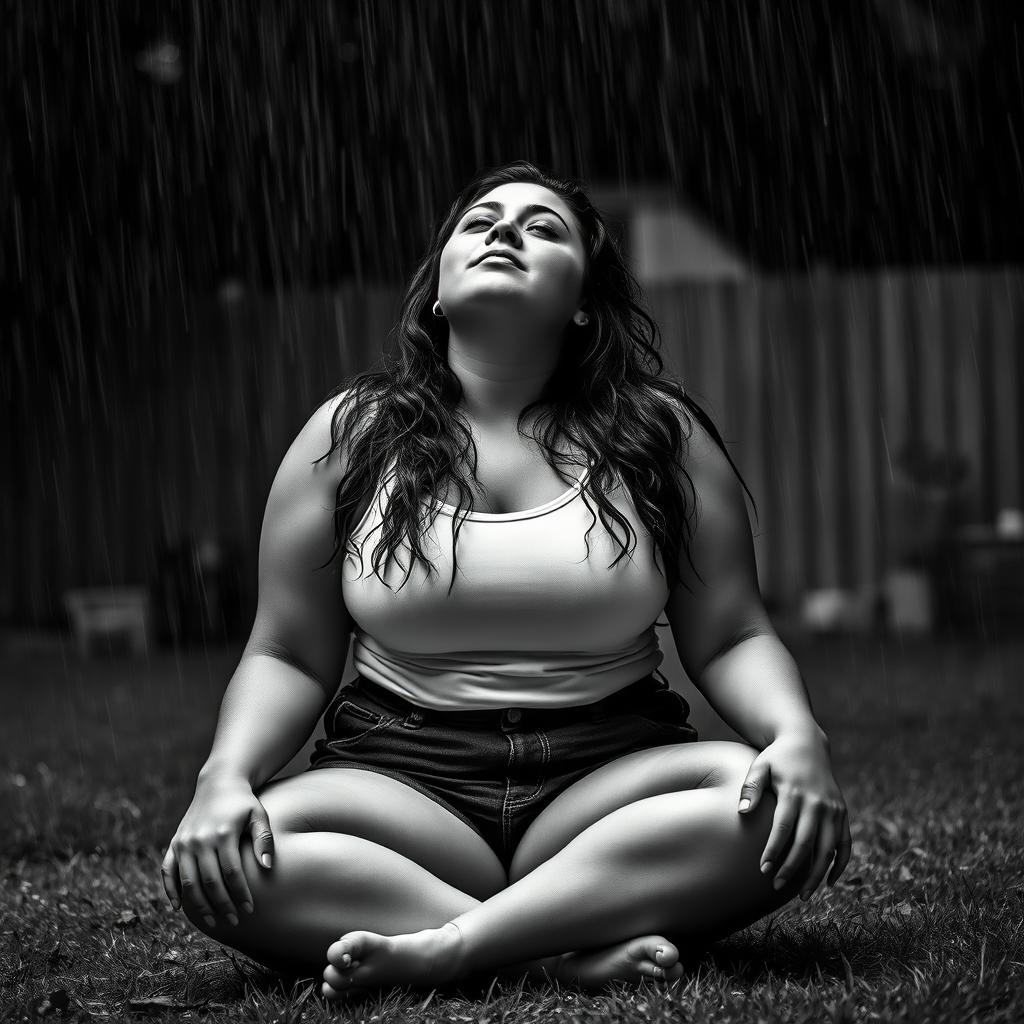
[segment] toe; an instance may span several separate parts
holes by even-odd
[[[641,962],[637,968],[640,974],[650,978],[658,982],[673,983],[681,977],[684,969],[680,963],[668,968],[662,968],[654,964],[647,962]]]
[[[350,979],[348,973],[340,971],[331,964],[324,971],[323,976],[325,984],[331,987],[337,992],[342,991],[348,986]]]
[[[368,933],[360,931],[348,932],[328,947],[327,958],[329,962],[342,969],[347,969],[362,960],[367,947]]]
[[[650,945],[652,961],[667,970],[678,962],[679,954],[678,948],[671,941],[656,935]]]
[[[326,982],[321,985],[322,994],[328,1001],[343,1001],[347,1002],[362,997],[368,990],[364,987],[342,984],[338,989]]]
[[[675,964],[678,959],[678,949],[674,944],[662,936],[656,935],[649,935],[636,938],[627,945],[627,953],[632,960],[638,963],[647,963],[667,969]]]
[[[351,958],[351,944],[346,936],[330,944],[327,950],[326,955],[328,962],[340,968],[349,966],[345,957]]]

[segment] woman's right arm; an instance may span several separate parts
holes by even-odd
[[[237,915],[237,907],[252,908],[252,898],[241,864],[240,841],[249,833],[257,859],[269,867],[274,844],[268,816],[254,793],[299,751],[335,693],[347,658],[352,621],[344,605],[336,562],[319,570],[333,555],[333,507],[345,460],[336,452],[325,462],[313,464],[331,446],[330,422],[341,395],[318,408],[285,454],[269,493],[260,541],[257,610],[252,632],[223,698],[211,751],[198,776],[195,795],[170,844],[161,869],[166,893],[175,907],[184,900],[202,916]]]

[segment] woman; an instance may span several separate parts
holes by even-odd
[[[398,366],[363,374],[314,413],[283,459],[269,496],[260,547],[258,609],[250,639],[225,694],[212,750],[161,868],[168,897],[205,933],[279,971],[323,973],[325,996],[390,985],[434,987],[474,973],[555,978],[595,991],[611,980],[679,979],[679,947],[741,928],[843,872],[852,849],[845,806],[797,667],[774,631],[759,594],[750,528],[736,472],[712,423],[679,385],[662,378],[656,326],[638,304],[639,290],[581,187],[516,162],[478,177],[457,197],[413,279],[400,313]],[[654,674],[663,657],[653,627],[663,609],[686,674],[748,743],[696,742],[685,701]],[[326,729],[306,772],[266,784],[303,744],[321,715]],[[356,678],[335,694],[354,627]],[[329,563],[345,547],[340,579]]]

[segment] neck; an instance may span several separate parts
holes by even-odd
[[[472,421],[483,427],[514,427],[520,413],[525,406],[539,399],[556,366],[560,353],[560,340],[513,337],[507,331],[500,335],[489,331],[485,338],[452,329],[449,334],[448,349],[448,364],[463,388],[462,409]]]

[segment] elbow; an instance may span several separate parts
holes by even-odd
[[[761,623],[753,623],[740,629],[728,637],[708,658],[698,674],[698,677],[703,676],[716,661],[746,641],[762,636],[778,637],[770,623]]]
[[[257,640],[250,640],[243,653],[243,657],[267,657],[272,658],[285,664],[306,676],[314,682],[323,690],[328,693],[333,693],[334,685],[323,677],[322,673],[318,672],[291,649],[284,645],[265,638]]]

